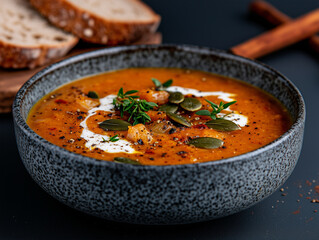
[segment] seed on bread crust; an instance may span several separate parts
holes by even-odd
[[[83,34],[87,37],[92,37],[93,35],[93,30],[89,28],[88,28],[84,29],[84,30]]]

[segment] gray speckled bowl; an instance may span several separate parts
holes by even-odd
[[[305,117],[305,106],[301,94],[290,81],[278,72],[263,64],[227,53],[223,51],[190,46],[167,46],[140,46],[109,48],[79,55],[52,65],[34,76],[21,88],[16,97],[13,108],[16,137],[20,155],[26,168],[35,181],[46,191],[60,201],[71,207],[96,216],[116,221],[143,224],[177,224],[204,221],[232,214],[250,207],[271,194],[284,183],[296,165],[302,145]],[[128,67],[172,67],[198,69],[240,79],[262,88],[276,97],[289,109],[293,118],[293,125],[289,131],[275,141],[255,151],[228,159],[198,164],[167,166],[136,166],[98,160],[75,154],[50,143],[31,130],[26,123],[26,118],[31,107],[43,96],[63,84],[85,76]]]

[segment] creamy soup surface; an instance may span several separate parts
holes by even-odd
[[[290,128],[292,121],[287,109],[275,98],[261,90],[253,86],[237,80],[205,72],[185,69],[165,68],[130,68],[88,77],[64,85],[45,96],[31,109],[27,121],[28,125],[38,134],[52,143],[73,152],[101,160],[113,161],[130,164],[162,165],[186,164],[212,161],[231,157],[252,151],[270,143],[279,137]]]

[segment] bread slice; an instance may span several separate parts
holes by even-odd
[[[153,12],[153,10],[139,0],[30,0],[31,4],[45,16],[49,19],[50,22],[63,29],[77,36],[86,41],[94,43],[112,45],[129,44],[139,39],[145,34],[155,32],[160,22],[160,16]]]
[[[33,9],[28,0],[1,0],[0,15],[0,66],[7,68],[33,68],[37,66],[43,65],[55,59],[63,56],[78,42],[78,38],[51,25],[49,22]]]

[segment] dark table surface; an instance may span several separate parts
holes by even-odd
[[[298,164],[290,178],[283,186],[284,192],[278,191],[268,198],[251,208],[231,216],[208,222],[189,225],[169,226],[142,226],[116,223],[103,220],[83,214],[63,205],[44,192],[29,176],[20,160],[16,146],[11,114],[7,115],[0,115],[0,143],[1,149],[0,172],[0,239],[94,239],[98,238],[115,239],[262,239],[319,239],[319,203],[311,203],[311,199],[315,196],[314,186],[319,185],[319,148],[316,136],[319,136],[319,113],[318,109],[319,97],[319,55],[311,52],[305,43],[301,43],[265,57],[260,60],[280,71],[294,82],[303,94],[307,105],[307,121],[303,149]],[[146,0],[163,18],[160,30],[163,34],[165,43],[183,43],[223,49],[227,49],[270,28],[250,16],[247,11],[249,0]],[[319,6],[318,0],[273,0],[269,1],[292,17],[299,16]]]

